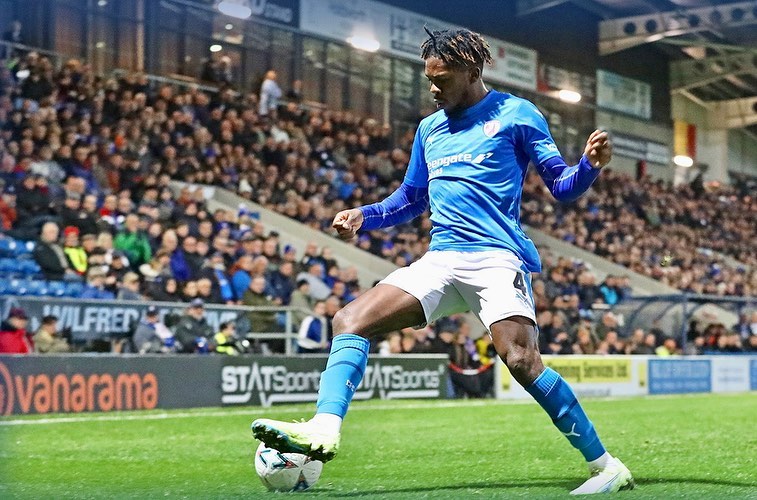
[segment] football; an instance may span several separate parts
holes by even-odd
[[[283,453],[267,446],[261,442],[255,453],[254,463],[256,472],[264,485],[271,491],[300,491],[308,489],[317,482],[321,474],[323,466],[321,461],[314,460],[302,454],[292,453]]]

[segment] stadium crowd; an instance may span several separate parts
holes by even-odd
[[[5,238],[37,241],[33,256],[47,281],[82,284],[78,298],[188,302],[189,306],[177,328],[187,327],[187,334],[162,335],[148,350],[199,351],[198,336],[227,353],[236,350],[230,325],[215,334],[202,324],[203,304],[296,305],[320,312],[297,320],[304,325],[300,347],[305,352],[323,351],[328,341],[317,333],[321,314],[327,317],[361,293],[355,267],[340,267],[329,250],[310,243],[302,255],[261,224],[245,205],[236,212],[207,209],[202,189],[171,191],[170,180],[220,186],[316,229],[329,232],[332,215],[341,209],[381,200],[401,183],[408,160],[412,131],[394,140],[389,126],[345,112],[305,108],[297,99],[278,103],[281,92],[267,95],[262,106],[257,94],[240,94],[225,86],[216,93],[149,83],[144,74],[107,78],[96,75],[88,65],[72,59],[56,70],[49,61],[33,52],[7,61],[0,70],[0,184],[0,230]],[[674,187],[646,179],[636,183],[618,173],[605,172],[589,195],[570,205],[555,204],[535,173],[528,177],[524,194],[523,222],[683,290],[705,293],[748,295],[757,292],[757,254],[753,245],[757,207],[754,197],[726,188]],[[597,313],[625,299],[630,292],[627,276],[608,276],[600,283],[586,265],[543,252],[544,271],[533,284],[544,353],[619,353],[678,352],[675,342],[659,332],[637,332],[622,340],[610,314]],[[474,343],[463,320],[454,317],[429,328],[392,333],[375,348],[381,352],[447,352],[460,369],[477,369],[493,356],[485,337]],[[427,213],[412,222],[389,230],[361,234],[354,244],[401,266],[412,262],[428,249],[430,221]],[[282,328],[275,314],[259,312],[249,314],[250,331],[275,331]],[[738,259],[752,268],[733,266],[722,255]],[[741,348],[755,346],[753,330]],[[269,90],[277,75],[271,71],[265,76]]]

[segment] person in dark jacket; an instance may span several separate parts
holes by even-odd
[[[74,278],[78,275],[71,269],[69,262],[62,248],[58,243],[58,238],[60,230],[57,224],[49,222],[43,225],[40,237],[33,252],[34,259],[40,267],[44,275],[46,280],[62,280],[67,277]]]
[[[17,201],[16,206],[18,219],[19,223],[27,225],[41,216],[50,216],[51,199],[47,190],[42,186],[38,185],[38,180],[39,176],[34,174],[26,174],[17,190]]]
[[[0,324],[0,354],[27,354],[34,351],[26,329],[28,322],[28,317],[23,309],[19,308],[11,308],[7,319]]]
[[[213,330],[205,318],[204,307],[204,302],[200,299],[194,299],[190,304],[185,313],[181,318],[175,330],[174,335],[179,344],[178,352],[184,353],[207,352],[207,348],[209,341],[213,336]]]

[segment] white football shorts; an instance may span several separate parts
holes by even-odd
[[[470,311],[476,315],[488,330],[495,322],[514,316],[522,316],[530,319],[536,324],[534,299],[532,295],[531,276],[520,259],[514,253],[504,250],[478,252],[430,251],[417,261],[406,267],[395,270],[379,283],[396,286],[417,298],[422,305],[427,323],[452,314]]]

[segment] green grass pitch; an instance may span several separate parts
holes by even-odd
[[[580,456],[556,430],[537,405],[483,401],[400,401],[356,403],[345,422],[340,455],[325,466],[320,482],[310,491],[296,494],[300,497],[337,498],[567,498],[567,492],[585,480],[586,469]],[[310,416],[312,404],[269,409],[239,408],[113,414],[67,415],[0,419],[0,498],[271,498],[253,472],[252,457],[257,444],[248,433],[251,419],[261,415],[287,419]],[[757,498],[757,394],[656,397],[618,400],[590,400],[583,402],[608,448],[626,462],[637,479],[637,490],[619,493],[620,498]]]

